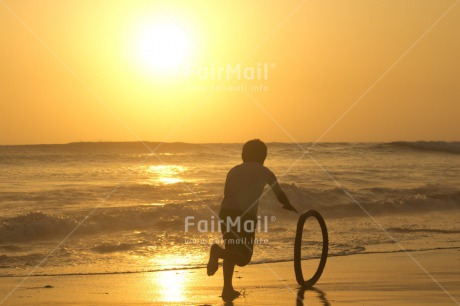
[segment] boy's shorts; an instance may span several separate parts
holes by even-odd
[[[235,261],[238,266],[243,266],[247,265],[250,261],[252,257],[253,251],[253,246],[255,238],[255,231],[245,231],[244,226],[244,222],[250,220],[256,223],[256,218],[244,217],[246,216],[240,218],[241,225],[239,231],[237,225],[231,224],[229,231],[226,222],[229,216],[234,224],[236,218],[241,216],[242,213],[240,212],[228,210],[221,210],[219,215],[220,219],[224,221],[222,224],[222,232],[224,241],[225,249],[234,251],[239,253],[238,260]]]

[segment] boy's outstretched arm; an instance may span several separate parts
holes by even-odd
[[[283,206],[284,209],[296,212],[298,211],[293,207],[284,191],[281,188],[278,182],[276,181],[272,186],[272,190],[273,190],[278,200]]]

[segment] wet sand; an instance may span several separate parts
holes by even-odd
[[[235,289],[242,290],[243,296],[233,301],[233,305],[459,305],[460,297],[460,248],[450,250],[422,251],[409,253],[424,268],[423,269],[404,253],[364,254],[329,258],[323,275],[313,290],[301,291],[296,283],[292,262],[250,265],[236,270],[234,282]],[[30,277],[24,282],[6,299],[2,305],[105,305],[114,304],[145,305],[149,304],[170,305],[223,305],[220,295],[222,283],[222,272],[221,268],[213,277],[207,277],[205,269],[184,270],[126,274],[53,276]],[[2,301],[24,278],[13,277],[2,277],[0,281],[0,296]],[[313,266],[315,262],[311,261],[304,264],[306,276],[308,267]]]

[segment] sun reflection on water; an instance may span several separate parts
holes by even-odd
[[[184,181],[180,175],[186,171],[187,167],[176,165],[152,165],[147,168],[147,172],[152,175],[153,175],[152,180],[159,182],[163,184],[172,184],[179,183]]]

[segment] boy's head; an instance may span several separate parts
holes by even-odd
[[[242,158],[243,162],[258,162],[262,164],[263,164],[266,158],[267,154],[267,147],[264,142],[258,139],[254,139],[249,141],[244,144],[242,152]]]

